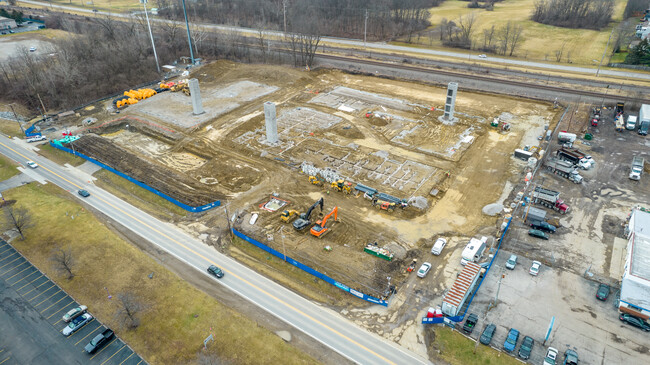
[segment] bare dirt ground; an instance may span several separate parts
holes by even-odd
[[[389,308],[344,310],[344,314],[380,333],[423,354],[424,339],[414,314],[428,306],[449,286],[459,269],[460,252],[470,236],[494,235],[497,218],[484,215],[481,210],[485,205],[503,201],[520,175],[522,166],[512,158],[513,149],[537,145],[546,128],[553,128],[560,115],[549,104],[494,95],[459,92],[456,104],[458,123],[449,125],[439,122],[446,93],[445,88],[325,70],[308,72],[274,66],[242,65],[220,61],[197,69],[192,76],[199,79],[206,113],[213,113],[204,121],[186,122],[188,97],[180,93],[157,95],[120,113],[127,118],[117,120],[110,110],[110,101],[76,117],[94,116],[98,120],[79,141],[79,149],[123,171],[134,172],[142,182],[161,184],[159,188],[174,197],[202,201],[199,197],[222,197],[231,215],[240,217],[234,224],[240,230],[360,291],[376,296],[384,296],[390,283],[399,289]],[[373,187],[402,199],[418,199],[419,206],[391,212],[377,210],[360,194],[346,195],[331,188],[308,183],[305,168]],[[304,211],[322,196],[325,210],[316,209],[311,220],[318,219],[338,206],[338,221],[328,224],[330,232],[320,239],[280,221],[278,212],[269,212],[260,208],[272,194],[290,202],[284,209]],[[176,222],[190,232],[208,237],[204,241],[222,244],[221,231],[225,226],[224,210],[219,209]],[[277,104],[279,144],[266,142],[263,105],[267,100]],[[421,283],[404,271],[413,258],[434,263],[432,271]],[[364,253],[362,248],[372,241],[396,254],[391,262]],[[432,241],[442,234],[451,240],[442,256],[434,257],[429,253]],[[496,117],[511,124],[510,132],[502,132],[489,124]],[[248,221],[252,212],[260,213],[254,226]]]

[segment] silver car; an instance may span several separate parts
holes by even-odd
[[[431,268],[431,264],[427,262],[426,262],[422,264],[417,273],[417,276],[421,278],[423,278],[427,275]]]
[[[69,311],[64,315],[63,315],[62,319],[65,323],[69,322],[73,319],[81,315],[87,311],[87,306],[81,305],[81,306],[74,308]]]
[[[505,266],[507,269],[514,270],[515,266],[516,268],[517,260],[517,256],[513,254],[510,257],[506,262]]]
[[[92,315],[88,313],[85,313],[75,318],[61,331],[64,336],[69,336],[81,328],[86,324],[90,322],[94,319]]]

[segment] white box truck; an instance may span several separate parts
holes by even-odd
[[[486,247],[487,237],[482,237],[481,240],[475,238],[471,238],[469,242],[462,252],[461,265],[465,265],[469,262],[477,262],[482,255]]]
[[[635,180],[640,180],[642,174],[644,169],[644,158],[640,156],[634,156],[633,159],[631,166],[631,170],[629,176],[630,179]]]

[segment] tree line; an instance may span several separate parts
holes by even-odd
[[[535,2],[531,20],[544,24],[570,28],[601,29],[607,26],[611,19],[613,13],[615,2],[614,0],[539,0]]]
[[[443,0],[322,0],[207,0],[205,1],[186,2],[187,11],[192,20],[220,24],[225,24],[253,28],[305,33],[303,26],[307,23],[320,31],[322,35],[357,38],[363,38],[365,29],[369,39],[384,40],[403,35],[411,36],[417,31],[429,26],[429,8],[439,5]],[[160,15],[177,20],[184,19],[181,0],[156,0]]]
[[[137,85],[158,80],[162,77],[157,71],[145,20],[140,16],[127,20],[119,20],[109,17],[89,18],[55,15],[46,18],[46,27],[66,30],[74,36],[54,38],[49,46],[39,47],[39,53],[30,52],[24,47],[20,48],[16,56],[0,63],[0,99],[21,103],[35,111],[40,109],[40,98],[48,110],[65,110],[132,88]],[[312,67],[321,36],[313,33],[292,33],[282,40],[270,39],[262,29],[256,36],[247,36],[235,31],[219,33],[209,32],[199,26],[189,25],[195,56],[205,60],[222,58],[236,61],[284,64],[292,64],[298,67]],[[160,65],[171,63],[190,55],[185,27],[175,23],[151,23]],[[305,19],[304,30],[311,26]]]

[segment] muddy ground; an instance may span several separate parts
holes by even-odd
[[[445,88],[409,82],[354,75],[328,70],[307,72],[275,66],[242,65],[221,61],[198,68],[192,76],[200,80],[204,106],[210,118],[192,119],[189,98],[181,93],[165,93],[131,106],[116,115],[109,101],[70,119],[73,124],[90,115],[98,120],[91,126],[79,126],[79,148],[94,157],[155,186],[175,198],[197,204],[216,197],[222,199],[231,216],[240,216],[233,224],[242,231],[356,289],[375,296],[383,296],[391,283],[399,290],[388,312],[345,312],[353,318],[392,339],[413,344],[412,349],[423,344],[412,314],[437,300],[459,271],[459,254],[469,238],[478,235],[493,236],[501,218],[484,215],[481,210],[487,204],[504,201],[520,178],[524,165],[512,157],[513,149],[538,145],[540,137],[557,123],[560,113],[549,104],[495,95],[459,92],[456,104],[458,123],[448,125],[438,120],[446,93]],[[344,194],[329,187],[310,184],[304,171],[319,172],[322,178],[336,176],[372,187],[418,205],[391,212],[378,210],[360,194]],[[329,233],[319,240],[308,232],[298,232],[278,218],[282,209],[293,209],[302,212],[323,196],[325,210],[315,209],[314,221],[338,206],[338,222],[331,222]],[[177,224],[211,242],[219,240],[226,222],[222,208],[196,216],[188,216]],[[266,142],[263,102],[274,101],[277,109],[279,143]],[[433,270],[421,284],[405,272],[406,266],[414,259],[433,262]],[[365,245],[372,242],[392,250],[395,256],[391,263],[362,252]],[[432,242],[441,235],[451,239],[443,255],[433,258],[429,252]],[[290,203],[275,213],[260,208],[272,194]],[[507,133],[489,125],[497,117],[512,127]],[[249,219],[254,211],[260,216],[252,226]]]

